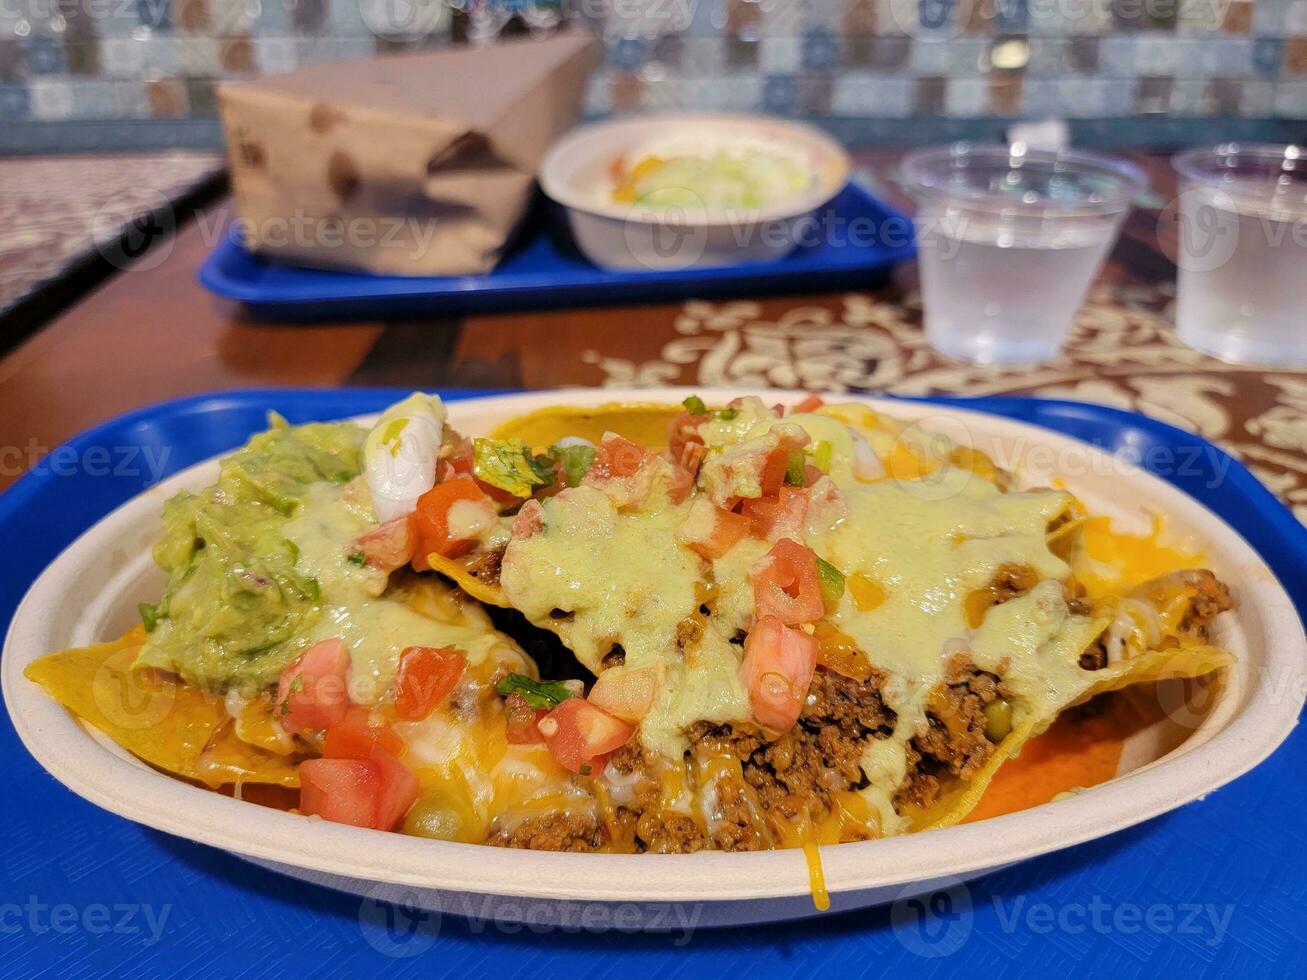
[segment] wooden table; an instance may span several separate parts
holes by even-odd
[[[892,284],[870,292],[802,295],[721,302],[687,302],[417,322],[361,322],[332,325],[276,325],[248,320],[237,306],[206,294],[194,277],[221,230],[225,201],[96,290],[0,360],[0,447],[11,447],[0,467],[0,487],[15,479],[25,464],[89,425],[157,400],[219,389],[261,386],[541,387],[618,384],[758,385],[924,393],[1036,393],[1132,407],[1199,432],[1238,454],[1307,521],[1307,373],[1231,367],[1187,349],[1174,338],[1170,317],[1175,269],[1167,255],[1174,237],[1164,209],[1135,210],[1079,319],[1067,351],[1057,361],[1037,369],[973,368],[938,357],[923,342],[912,267],[901,269]],[[1162,158],[1145,158],[1159,206],[1174,196],[1174,178]],[[871,153],[859,161],[873,172],[888,173],[894,158]]]

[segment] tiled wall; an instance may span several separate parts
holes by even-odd
[[[603,31],[609,56],[588,94],[590,114],[676,107],[753,110],[839,119],[901,120],[1063,116],[1073,118],[1151,116],[1307,119],[1307,0],[560,0],[487,0],[0,0],[0,124],[84,120],[208,119],[214,115],[214,80],[292,69],[298,65],[432,44],[479,43],[499,34],[546,29],[562,17]]]

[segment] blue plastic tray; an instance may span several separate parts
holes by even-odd
[[[0,724],[0,755],[6,763],[0,815],[5,841],[0,869],[0,976],[208,976],[277,977],[438,975],[520,977],[876,976],[987,977],[1106,975],[1122,980],[1139,977],[1307,976],[1307,854],[1299,837],[1307,801],[1307,735],[1300,730],[1258,769],[1205,800],[1102,840],[1030,861],[921,901],[761,928],[641,935],[573,929],[542,931],[382,907],[266,872],[222,852],[140,827],[84,803],[47,775],[23,750],[6,716]],[[265,410],[274,408],[294,421],[333,418],[380,409],[398,396],[393,390],[243,392],[173,402],[125,416],[73,439],[71,459],[104,460],[85,451],[101,446],[115,463],[106,475],[32,473],[0,497],[0,537],[7,549],[0,571],[0,615],[6,624],[26,586],[77,533],[151,483],[149,462],[165,459],[162,475],[236,446],[264,425]],[[1242,532],[1293,590],[1301,613],[1307,605],[1307,531],[1242,467],[1233,461],[1223,480],[1189,468],[1171,481],[1204,502]],[[1154,458],[1151,448],[1204,447],[1194,458],[1213,464],[1205,443],[1192,435],[1132,413],[1066,402],[1006,398],[952,402],[1056,429],[1102,447]]]
[[[288,320],[462,315],[477,312],[531,310],[582,305],[664,301],[738,293],[799,292],[871,286],[884,277],[892,265],[913,257],[911,221],[851,182],[829,206],[831,233],[775,262],[685,271],[614,272],[597,268],[575,250],[559,210],[542,201],[533,211],[517,243],[496,269],[486,275],[451,277],[396,277],[304,268],[270,262],[249,252],[232,235],[224,240],[199,270],[199,280],[209,291],[244,302],[261,317]],[[849,242],[851,226],[859,243]]]

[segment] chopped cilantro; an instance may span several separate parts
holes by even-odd
[[[520,674],[510,674],[497,684],[497,692],[504,696],[515,694],[521,696],[533,709],[551,709],[576,694],[562,681],[537,681]]]
[[[535,489],[553,484],[554,479],[553,469],[547,457],[534,457],[521,439],[500,440],[479,438],[473,444],[473,472],[476,478],[485,483],[522,498],[530,497]]]
[[[683,400],[682,404],[690,414],[698,416],[705,416],[709,414],[707,406],[699,396],[692,395]]]
[[[568,487],[574,488],[580,485],[581,481],[592,465],[596,456],[596,451],[592,446],[578,445],[563,446],[555,446],[551,449],[549,455],[551,459],[561,464],[562,472]]]
[[[366,560],[362,551],[356,551],[349,554],[346,559],[349,564],[360,567],[364,565]]]

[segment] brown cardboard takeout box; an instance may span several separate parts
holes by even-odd
[[[245,243],[259,253],[297,264],[403,275],[479,274],[492,269],[530,202],[536,168],[550,144],[578,121],[586,81],[599,59],[599,44],[588,32],[568,30],[543,40],[511,41],[484,48],[461,48],[319,65],[286,74],[220,86],[219,94],[234,193]]]

